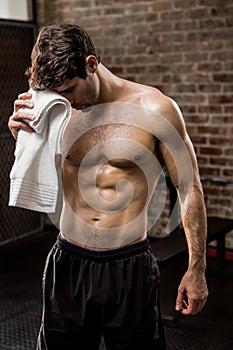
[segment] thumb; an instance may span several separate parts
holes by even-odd
[[[179,290],[178,288],[178,295],[177,293],[176,303],[175,310],[177,311],[181,311],[183,308],[184,292],[183,290]]]

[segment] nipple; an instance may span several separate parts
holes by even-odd
[[[141,156],[139,155],[135,155],[134,158],[135,161],[139,161],[141,158]]]

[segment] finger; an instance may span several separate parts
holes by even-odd
[[[17,139],[18,133],[18,132],[20,129],[28,132],[34,132],[33,128],[31,127],[27,124],[23,122],[17,121],[10,121],[12,122],[8,124],[10,130],[14,138]]]
[[[177,311],[181,311],[183,308],[184,295],[183,291],[178,290],[178,294],[177,296],[175,310]]]
[[[202,307],[201,308],[202,304],[200,301],[196,300],[190,300],[186,303],[185,301],[185,305],[186,304],[181,311],[182,314],[187,315],[195,315],[199,312],[201,311]]]
[[[195,315],[197,312],[197,305],[198,303],[194,300],[189,300],[188,304],[187,302],[187,307],[184,311],[183,309],[183,314],[190,315]]]
[[[27,114],[16,112],[18,113],[13,114],[9,119],[8,126],[11,132],[12,132],[13,128],[14,130],[23,128],[23,129],[27,128],[28,130],[27,126],[29,122],[29,121],[33,121],[37,118],[35,116]]]
[[[194,299],[194,305],[193,310],[194,314],[196,314],[201,311],[205,304],[207,300],[207,297],[203,296],[198,299]]]
[[[21,130],[23,130],[27,132],[32,133],[36,131],[28,125],[27,124],[23,124],[22,122],[22,126],[18,129],[13,129],[13,132],[12,133],[15,139],[17,139],[18,135],[18,132]]]
[[[31,133],[36,131],[33,129],[33,128],[26,124],[22,123],[22,125],[18,130],[19,132],[19,129],[22,130],[29,132],[31,132]]]
[[[34,105],[31,101],[27,100],[21,100],[19,99],[15,101],[14,104],[14,112],[16,112],[21,108],[27,108],[31,109],[35,106]]]
[[[206,300],[200,300],[197,305],[196,313],[199,313],[203,308],[206,302]]]
[[[18,99],[20,100],[20,99],[24,100],[33,98],[32,97],[32,94],[27,92],[26,93],[22,93],[18,95]]]
[[[11,129],[16,130],[23,129],[21,130],[30,131],[34,131],[32,127],[29,125],[23,122],[19,121],[20,122],[13,122],[11,125]]]
[[[17,112],[15,113],[10,117],[10,121],[11,121],[15,122],[13,121],[19,122],[17,121],[24,122],[25,120],[32,121],[36,119],[36,118],[37,117],[31,114],[19,112]]]

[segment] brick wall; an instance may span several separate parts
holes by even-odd
[[[233,119],[232,115],[233,103],[232,89],[233,73],[232,49],[233,39],[233,4],[231,0],[159,0],[155,1],[109,0],[37,0],[38,22],[40,26],[45,24],[63,22],[76,23],[84,27],[92,36],[99,50],[103,63],[117,75],[141,83],[157,87],[177,101],[184,115],[189,133],[196,149],[201,176],[233,180]],[[203,181],[208,213],[225,217],[233,217],[233,185],[220,182]]]

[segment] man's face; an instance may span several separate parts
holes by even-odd
[[[98,93],[95,81],[93,75],[88,74],[87,78],[84,79],[77,77],[70,79],[66,79],[64,83],[57,88],[52,89],[66,98],[70,101],[72,108],[79,110],[86,108],[90,106],[95,105],[98,98]]]

